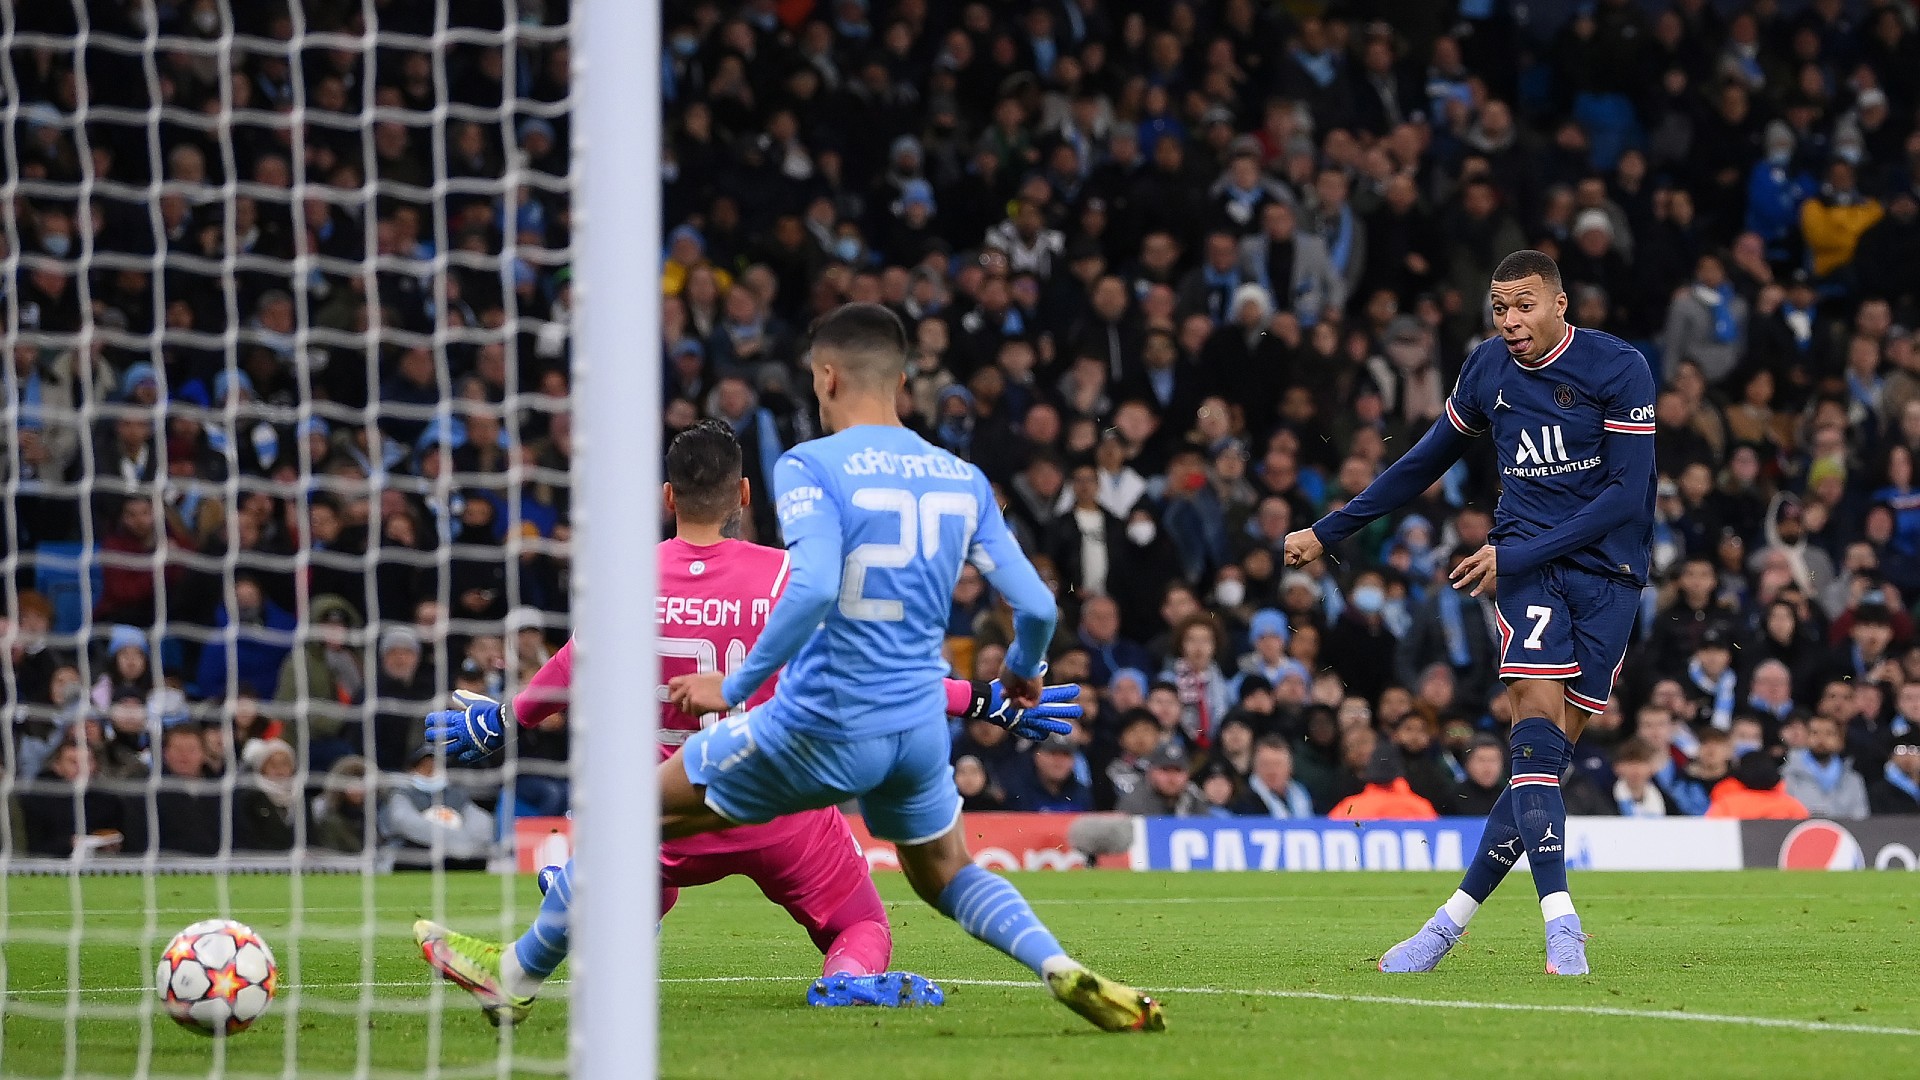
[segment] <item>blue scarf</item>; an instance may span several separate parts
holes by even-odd
[[[1706,675],[1697,659],[1689,662],[1688,675],[1691,682],[1701,691],[1711,693],[1713,697],[1711,720],[1714,727],[1723,730],[1730,730],[1735,702],[1734,688],[1737,680],[1731,668],[1721,674],[1717,681]]]
[[[1330,49],[1317,53],[1310,53],[1296,46],[1290,52],[1295,61],[1300,65],[1319,87],[1324,88],[1330,85],[1336,77],[1336,53]]]
[[[1031,38],[1030,43],[1034,57],[1037,73],[1043,78],[1049,75],[1057,59],[1059,49],[1051,38]]]
[[[1450,665],[1457,670],[1464,669],[1469,666],[1471,659],[1464,624],[1462,608],[1469,600],[1459,590],[1445,589],[1438,604],[1440,620]]]
[[[762,477],[767,486],[771,488],[779,460],[785,449],[780,440],[775,420],[771,412],[765,408],[755,409],[754,419],[757,429]]]
[[[1244,207],[1250,208],[1257,204],[1265,193],[1265,189],[1258,185],[1248,189],[1242,189],[1230,183],[1224,190],[1226,195],[1234,202]]]
[[[1896,766],[1893,762],[1889,761],[1884,768],[1884,778],[1891,785],[1905,794],[1911,799],[1920,802],[1920,783],[1909,777]]]
[[[1791,752],[1792,759],[1803,769],[1812,775],[1823,793],[1832,793],[1842,781],[1846,767],[1846,761],[1841,755],[1835,754],[1827,764],[1820,764],[1807,749],[1798,749]]]
[[[1353,254],[1354,240],[1354,215],[1350,206],[1343,206],[1331,230],[1323,230],[1323,236],[1327,244],[1331,261],[1337,273],[1344,275]]]
[[[1724,345],[1735,343],[1738,335],[1738,327],[1734,316],[1732,303],[1735,297],[1735,292],[1731,285],[1723,282],[1718,288],[1712,291],[1718,299],[1709,305],[1713,320],[1713,336],[1716,343]]]
[[[1218,271],[1206,266],[1202,271],[1204,284],[1210,289],[1222,289],[1230,294],[1239,287],[1242,282],[1240,274],[1237,267],[1224,271]]]
[[[964,459],[970,459],[970,449],[973,430],[973,419],[970,413],[960,418],[943,417],[936,429],[936,441],[947,450]]]
[[[1208,313],[1216,324],[1223,324],[1231,320],[1233,296],[1243,281],[1237,267],[1226,271],[1217,271],[1209,267],[1202,267],[1203,283],[1208,291]]]
[[[43,390],[40,370],[35,364],[22,384],[10,361],[6,368],[8,385],[20,406],[18,424],[21,430],[40,430],[45,426],[42,411],[42,398]]]
[[[1850,371],[1847,375],[1847,383],[1851,399],[1869,410],[1878,410],[1882,386],[1877,378],[1864,379]]]
[[[1778,706],[1772,706],[1755,697],[1750,696],[1747,701],[1747,708],[1752,711],[1771,716],[1777,720],[1783,720],[1793,710],[1794,704],[1790,701]]]
[[[1291,781],[1284,792],[1275,792],[1267,787],[1255,776],[1248,779],[1248,788],[1259,798],[1266,808],[1268,817],[1279,818],[1308,818],[1314,816],[1310,795],[1299,781]]]
[[[1780,309],[1783,320],[1794,336],[1797,348],[1804,353],[1809,349],[1813,338],[1812,329],[1814,315],[1811,309],[1801,309],[1784,302]]]

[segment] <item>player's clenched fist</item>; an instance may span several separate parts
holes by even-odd
[[[1324,552],[1324,547],[1313,530],[1309,528],[1291,532],[1286,538],[1284,544],[1285,564],[1289,567],[1303,566],[1320,558]]]

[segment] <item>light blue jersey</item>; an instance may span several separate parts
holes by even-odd
[[[1010,534],[987,479],[976,468],[901,427],[861,426],[797,446],[782,456],[772,478],[778,512],[791,557],[790,579],[757,643],[722,688],[730,702],[741,702],[785,664],[768,716],[786,729],[848,742],[898,733],[923,724],[945,725],[943,645],[953,591],[964,562],[971,561],[1014,608],[1016,637],[1005,662],[1009,670],[1030,677],[1038,673],[1057,618],[1054,598]]]

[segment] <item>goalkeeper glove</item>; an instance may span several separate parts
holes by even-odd
[[[1000,680],[989,682],[971,682],[972,697],[963,715],[964,719],[985,719],[1002,727],[1018,737],[1038,741],[1057,734],[1068,734],[1073,730],[1069,721],[1082,717],[1083,711],[1077,700],[1080,689],[1076,684],[1044,686],[1039,704],[1030,709],[1022,709],[1005,698]]]
[[[446,754],[466,763],[480,762],[503,749],[506,742],[506,730],[510,717],[510,706],[484,696],[458,689],[452,694],[459,708],[432,712],[426,718],[426,737],[429,743],[444,746]]]

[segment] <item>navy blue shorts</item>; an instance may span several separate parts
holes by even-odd
[[[1563,681],[1568,703],[1593,713],[1605,710],[1624,659],[1640,608],[1641,588],[1623,580],[1550,563],[1538,569],[1515,575],[1498,575],[1496,601],[1503,651],[1498,675],[1504,680],[1537,679]]]

